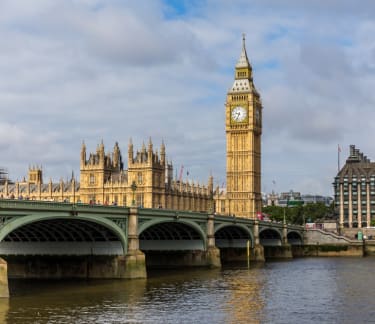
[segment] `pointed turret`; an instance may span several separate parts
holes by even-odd
[[[212,174],[210,174],[208,181],[208,186],[207,186],[210,193],[213,193],[213,187],[214,183]]]
[[[128,150],[128,165],[132,163],[133,163],[134,154],[134,150],[132,140],[132,138],[129,139]]]
[[[84,141],[82,142],[81,153],[81,165],[85,165],[86,161],[86,146]]]
[[[147,150],[148,156],[148,162],[151,163],[152,163],[153,151],[153,146],[152,141],[150,136],[148,146],[148,152]]]
[[[117,168],[120,166],[121,162],[121,155],[119,147],[118,142],[116,142],[114,147],[113,154],[113,165],[116,169]]]
[[[140,162],[146,162],[147,160],[147,152],[146,147],[144,142],[142,142],[142,145],[140,157]]]
[[[238,68],[247,68],[252,69],[250,62],[249,62],[246,50],[245,38],[245,34],[243,34],[242,43],[242,48],[240,56],[235,67]]]
[[[234,94],[243,93],[250,93],[259,96],[259,95],[254,85],[253,81],[252,72],[252,68],[247,55],[246,48],[245,39],[245,35],[243,34],[242,44],[242,48],[240,56],[235,67],[235,79],[233,84],[228,93]]]
[[[160,161],[162,165],[165,165],[166,159],[165,147],[164,140],[162,140],[162,142],[160,150],[160,159],[161,159]]]
[[[253,77],[252,73],[252,69],[251,65],[247,56],[245,40],[245,34],[243,34],[242,37],[242,48],[241,53],[236,65],[235,72],[235,80],[234,84],[232,88],[232,91],[249,91],[252,84]]]
[[[99,163],[103,164],[104,165],[105,150],[103,140],[102,140],[100,145],[99,146]]]

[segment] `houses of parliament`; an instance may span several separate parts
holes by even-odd
[[[261,212],[261,154],[262,108],[260,97],[253,83],[252,68],[247,55],[244,36],[239,59],[235,67],[235,80],[227,95],[225,107],[226,151],[226,188],[214,188],[213,177],[209,175],[207,184],[203,185],[173,178],[173,164],[166,159],[166,148],[163,142],[159,151],[155,150],[151,139],[135,152],[131,139],[128,144],[127,161],[127,169],[124,169],[123,158],[118,143],[115,144],[111,153],[106,153],[103,142],[97,146],[96,151],[88,153],[83,142],[80,154],[80,178],[78,182],[73,175],[70,180],[44,183],[41,167],[29,167],[28,176],[24,181],[13,183],[6,181],[0,185],[0,198],[23,199],[78,203],[112,204],[122,206],[134,205],[147,208],[164,208],[178,210],[203,211],[250,218],[255,218],[257,212]]]

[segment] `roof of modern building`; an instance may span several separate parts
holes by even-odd
[[[348,178],[350,180],[354,177],[363,177],[368,178],[371,176],[375,176],[375,163],[370,161],[370,159],[366,156],[358,149],[354,145],[350,145],[350,153],[347,159],[345,164],[338,173],[336,177],[342,181],[344,178]]]

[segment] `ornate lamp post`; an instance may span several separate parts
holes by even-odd
[[[134,181],[133,181],[131,186],[132,194],[132,205],[134,208],[135,204],[135,192],[137,188],[136,182]]]

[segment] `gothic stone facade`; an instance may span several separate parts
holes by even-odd
[[[135,205],[147,208],[165,208],[178,210],[207,211],[212,207],[213,178],[210,177],[207,185],[203,185],[186,182],[173,178],[173,165],[167,162],[164,142],[161,146],[159,155],[154,149],[150,138],[147,150],[144,144],[141,150],[134,153],[133,146],[130,140],[128,151],[128,169],[124,170],[121,153],[117,142],[112,153],[106,153],[103,142],[98,146],[95,153],[86,154],[86,145],[82,145],[80,160],[80,182],[76,181],[73,176],[69,181],[61,181],[57,183],[43,183],[42,170],[38,167],[30,168],[27,180],[13,184],[6,183],[0,187],[0,197],[9,198],[82,203],[109,204],[124,206],[131,206],[134,200]]]
[[[235,67],[235,80],[232,86],[227,93],[226,106],[226,189],[220,190],[218,187],[215,194],[216,212],[250,218],[255,218],[258,212],[261,212],[262,203],[261,188],[261,145],[262,123],[262,105],[259,93],[257,91],[253,82],[252,69],[246,53],[245,38],[243,38],[243,45],[240,57]]]

